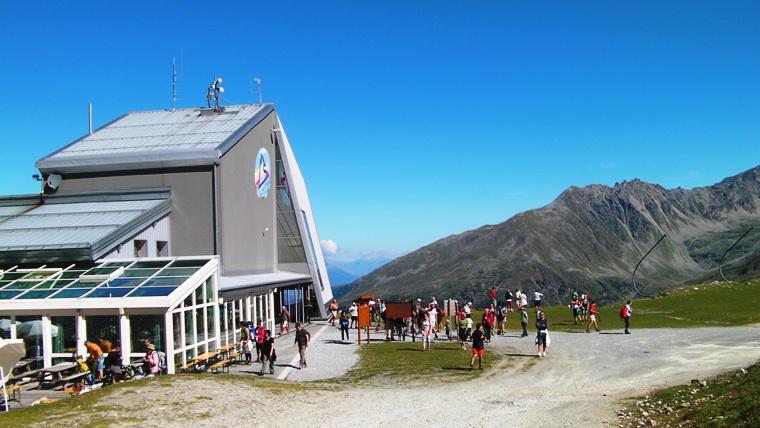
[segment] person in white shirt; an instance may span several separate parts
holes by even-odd
[[[470,315],[471,314],[472,302],[468,302],[464,307],[464,311],[466,315]]]
[[[356,322],[357,325],[358,323],[358,307],[356,303],[357,302],[353,302],[351,307],[349,309],[349,313],[351,318],[350,323],[350,328],[354,328]]]
[[[537,290],[534,294],[534,305],[536,312],[540,311],[543,294],[538,291]]]

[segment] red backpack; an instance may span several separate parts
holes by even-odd
[[[620,313],[620,317],[623,318],[627,318],[628,314],[627,308],[625,305],[621,307]]]

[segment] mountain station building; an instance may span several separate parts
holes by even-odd
[[[239,339],[238,321],[260,321],[273,332],[285,307],[293,322],[306,320],[306,297],[312,302],[315,316],[326,316],[326,304],[333,298],[303,176],[273,103],[128,113],[36,162],[43,188],[39,195],[0,196],[0,336],[26,339],[28,351],[46,367],[76,355],[87,355],[83,342],[105,339],[119,345],[126,362],[145,356],[144,338],[150,338],[159,350],[166,352],[169,374],[194,357]]]

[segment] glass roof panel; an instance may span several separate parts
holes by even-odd
[[[104,267],[95,267],[89,270],[83,274],[88,276],[103,275],[110,275],[116,271],[121,267],[119,266],[108,266]]]
[[[149,277],[153,275],[160,270],[159,268],[147,269],[135,269],[129,268],[120,276],[125,277]]]
[[[142,261],[142,260],[134,263],[131,267],[134,268],[160,268],[164,267],[169,264],[172,260],[152,260]]]
[[[177,286],[182,284],[188,277],[161,277],[159,278],[153,278],[148,280],[142,287],[161,286]]]
[[[57,291],[57,289],[35,289],[27,292],[20,296],[19,299],[43,299],[49,296]]]
[[[168,267],[163,269],[159,272],[157,276],[161,277],[176,276],[183,276],[187,277],[191,276],[197,272],[200,268],[182,268]]]
[[[11,291],[0,291],[0,299],[11,299],[15,297],[22,292],[17,290],[13,290]]]
[[[80,276],[86,272],[86,270],[81,270],[71,269],[73,270],[68,270],[64,271],[61,275],[61,278],[79,278]]]
[[[129,287],[100,287],[85,296],[85,298],[100,297],[123,297],[135,288]]]
[[[23,277],[27,275],[29,273],[27,272],[6,272],[1,275],[0,274],[0,279],[7,280],[15,280]]]
[[[98,288],[126,287],[130,287],[133,288],[139,285],[148,278],[123,278],[119,277],[119,278],[114,279],[107,282],[102,285]]]
[[[40,282],[38,281],[17,281],[13,283],[4,288],[5,290],[18,289],[30,289],[32,288]]]
[[[135,289],[135,291],[129,294],[129,297],[138,297],[161,296],[167,296],[177,289],[177,287],[142,287]]]
[[[60,289],[70,284],[75,281],[71,279],[54,279],[53,280],[49,280],[42,282],[38,286],[34,288],[38,290],[43,289]]]
[[[170,267],[197,267],[199,268],[205,265],[209,261],[204,259],[184,259],[180,260],[174,260]]]
[[[66,288],[61,290],[51,297],[55,299],[60,298],[76,298],[80,297],[91,290],[87,288]]]

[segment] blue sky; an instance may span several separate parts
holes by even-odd
[[[709,186],[760,164],[760,1],[706,2],[432,1],[374,2],[336,1],[214,2],[39,2],[3,2],[0,6],[0,79],[6,87],[1,105],[0,152],[6,159],[0,177],[0,194],[38,193],[33,162],[87,133],[90,102],[96,129],[126,112],[172,108],[172,59],[178,61],[177,108],[204,105],[206,89],[215,75],[224,78],[224,104],[257,103],[259,95],[252,78],[262,78],[262,100],[276,104],[307,182],[320,238],[337,252],[328,256],[347,260],[366,255],[399,255],[453,234],[504,221],[520,212],[550,204],[566,187],[614,183],[637,178],[669,188]]]

